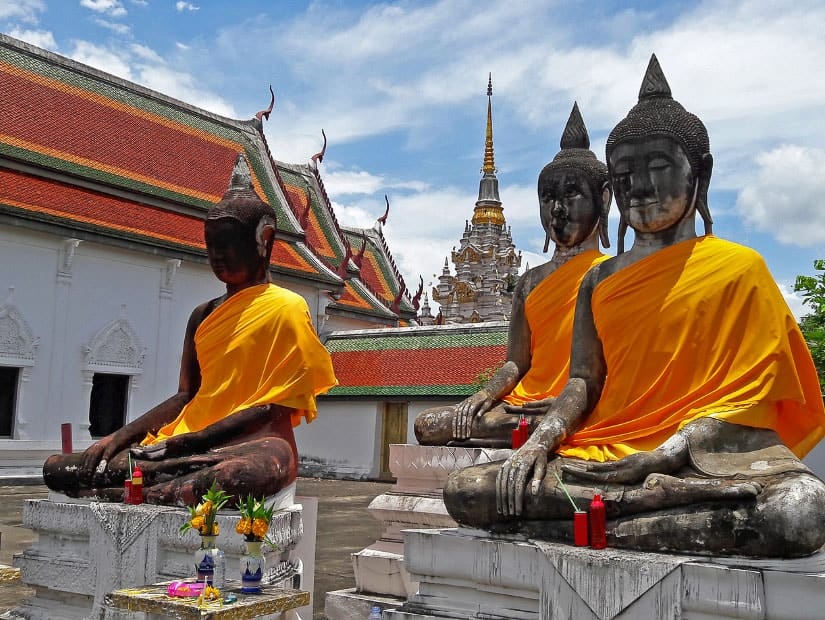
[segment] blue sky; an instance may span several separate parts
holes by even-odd
[[[384,231],[408,285],[414,288],[420,274],[431,283],[473,212],[483,156],[487,74],[492,71],[495,151],[502,202],[517,246],[532,267],[544,260],[535,188],[538,172],[557,153],[559,136],[575,99],[591,134],[592,149],[603,160],[606,135],[637,101],[639,86],[651,52],[656,52],[676,99],[706,122],[715,161],[710,200],[717,235],[758,249],[798,314],[805,311],[790,290],[796,274],[813,274],[812,260],[825,257],[825,221],[821,200],[825,193],[825,87],[820,60],[825,56],[825,5],[817,0],[786,1],[636,2],[446,0],[433,2],[317,2],[256,0],[176,2],[169,0],[0,0],[0,31],[231,118],[249,118],[269,103],[268,84],[276,90],[276,107],[264,131],[276,159],[302,163],[321,148],[321,127],[330,141],[321,171],[341,224],[370,227],[383,212],[383,194],[388,194],[393,208]],[[615,252],[616,210],[613,206],[611,236]]]

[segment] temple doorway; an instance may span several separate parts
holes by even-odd
[[[19,373],[20,368],[8,366],[0,366],[0,437],[12,438],[13,434],[13,423],[15,411]]]
[[[408,402],[400,402],[398,403],[384,403],[382,426],[381,463],[379,476],[381,480],[394,480],[389,467],[389,444],[403,444],[407,443],[407,434]]]
[[[94,438],[103,437],[121,428],[125,423],[130,375],[125,375],[102,373],[94,373],[93,378],[89,414],[89,434]]]

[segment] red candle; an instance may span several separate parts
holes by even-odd
[[[140,467],[136,466],[132,474],[130,498],[131,498],[129,503],[134,504],[139,504],[143,503],[143,476]]]
[[[594,549],[602,549],[606,547],[606,516],[605,507],[600,494],[595,494],[590,506],[590,546]]]
[[[588,517],[587,512],[580,510],[576,510],[574,514],[574,544],[577,546],[588,546]]]
[[[73,452],[72,439],[72,427],[71,423],[61,423],[61,430],[62,452],[64,454],[70,454]]]
[[[512,449],[518,449],[526,442],[530,435],[527,421],[525,417],[521,415],[518,425],[512,432]]]

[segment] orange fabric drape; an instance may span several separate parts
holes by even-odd
[[[750,427],[773,428],[796,455],[803,457],[825,434],[825,412],[815,368],[800,330],[763,260],[754,250],[710,236],[685,241],[651,255],[604,279],[593,292],[592,305],[596,328],[602,342],[608,373],[599,403],[579,431],[570,437],[560,451],[562,455],[600,461],[617,459],[634,452],[654,449],[690,421],[707,416]]]
[[[151,444],[172,436],[200,430],[229,415],[259,405],[276,404],[295,409],[292,415],[293,426],[299,425],[302,416],[310,423],[316,416],[316,396],[337,384],[329,354],[319,340],[314,330],[306,302],[300,295],[271,284],[264,284],[247,288],[231,296],[208,316],[196,330],[195,345],[201,372],[201,384],[199,390],[174,421],[161,428],[156,438],[148,435],[142,444]]]
[[[608,258],[595,250],[580,254],[562,265],[540,283],[530,292],[525,301],[525,316],[531,331],[531,366],[509,395],[501,399],[508,403],[518,405],[558,395],[568,381],[573,322],[577,295],[581,281],[592,266]]]

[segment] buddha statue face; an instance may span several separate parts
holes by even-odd
[[[208,259],[210,266],[218,279],[228,285],[241,285],[255,280],[261,276],[261,272],[265,267],[265,263],[260,254],[254,234],[238,220],[228,217],[223,217],[216,219],[208,219],[205,224],[205,239]]]
[[[556,169],[548,171],[540,177],[538,191],[541,223],[553,242],[559,246],[570,248],[580,244],[594,233],[599,222],[601,207],[599,203],[601,196],[595,195],[587,177],[579,171],[573,170]]]
[[[631,228],[638,232],[653,233],[668,229],[675,225],[694,209],[696,197],[697,183],[685,150],[677,140],[667,135],[650,135],[622,140],[615,145],[608,159],[608,165],[620,214]]]

